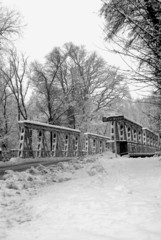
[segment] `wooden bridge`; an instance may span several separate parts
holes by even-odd
[[[161,148],[161,136],[159,133],[157,134],[146,128],[144,128],[139,124],[136,122],[124,117],[125,116],[121,115],[117,116],[104,117],[102,122],[110,122],[111,126],[110,135],[111,139],[115,141],[115,147],[113,144],[113,151],[115,151],[119,154],[122,155],[127,154],[134,157],[137,156],[151,156],[155,154],[155,152],[160,150]]]
[[[103,117],[103,122],[109,122],[110,126],[110,137],[87,132],[82,134],[80,130],[65,127],[61,126],[52,125],[35,121],[31,121],[27,120],[23,121],[19,121],[20,136],[18,152],[17,154],[19,158],[39,157],[75,157],[87,154],[95,154],[104,152],[110,150],[120,155],[128,154],[130,156],[151,156],[161,149],[161,134],[159,133],[157,134],[146,128],[144,128],[139,124],[129,119],[124,117],[125,116],[121,115],[117,116]]]
[[[26,120],[24,121],[19,121],[20,137],[19,143],[18,156],[22,158],[37,157],[74,157],[86,154],[94,154],[101,153],[108,150],[111,146],[111,142],[109,137],[104,136],[91,133],[86,133],[82,134],[79,129],[73,129],[65,127],[47,124],[39,122]]]

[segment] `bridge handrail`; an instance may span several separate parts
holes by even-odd
[[[22,120],[24,121],[19,121],[17,122],[21,125],[25,125],[29,126],[33,129],[41,128],[42,129],[47,130],[51,129],[60,130],[70,131],[80,133],[81,131],[77,129],[70,128],[56,125],[52,125],[47,123],[44,123],[36,121]]]

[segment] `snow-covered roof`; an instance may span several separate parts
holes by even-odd
[[[127,121],[140,127],[142,127],[142,125],[135,121],[130,119],[123,115],[112,115],[108,116],[107,118],[105,117],[104,119],[108,119],[105,121],[109,120],[107,121],[115,121],[115,119],[119,121],[120,120],[122,120]]]
[[[124,119],[139,126],[140,127],[144,127],[139,123],[126,117],[124,117]]]
[[[143,130],[143,131],[147,131],[153,134],[158,137],[158,135],[159,134],[155,133],[149,129],[144,127]]]
[[[110,140],[110,137],[109,137],[102,135],[97,134],[88,132],[84,133],[86,135],[90,135],[98,137],[104,138],[108,140]]]
[[[69,128],[61,126],[55,125],[53,125],[37,121],[24,120],[22,121],[18,121],[19,124],[30,125],[37,127],[41,127],[54,129],[61,130],[70,131],[80,133],[80,130],[76,129]]]

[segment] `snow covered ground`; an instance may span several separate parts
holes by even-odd
[[[101,155],[87,157],[83,160],[79,160],[71,162],[58,163],[58,165],[45,167],[41,165],[21,173],[9,171],[4,176],[0,183],[0,239],[13,240],[89,240],[161,240],[161,162],[158,157],[148,158],[132,158],[120,157],[116,158],[110,153],[105,153]]]

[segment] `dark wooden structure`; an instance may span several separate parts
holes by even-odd
[[[65,127],[47,124],[39,122],[26,120],[24,121],[19,121],[20,135],[18,154],[18,156],[23,158],[32,157],[74,157],[79,155],[80,147],[80,131],[76,129],[73,129]],[[33,134],[34,131],[36,131],[36,139],[34,139]]]
[[[96,134],[87,132],[88,133],[84,133],[84,142],[83,151],[87,154],[95,154],[104,152],[110,149],[111,149],[111,144],[110,137],[108,137],[101,135]]]
[[[121,155],[127,154],[130,156],[151,156],[155,154],[155,152],[160,150],[160,139],[159,134],[157,134],[153,132],[148,129],[144,128],[139,124],[129,119],[124,117],[123,115],[118,115],[120,116],[111,116],[106,118],[106,117],[103,118],[103,122],[110,122],[111,126],[111,139],[115,141],[115,146],[113,144],[113,152],[115,147],[116,149],[117,153]]]
[[[101,153],[109,149],[111,145],[110,138],[100,135],[89,133],[81,134],[80,130],[59,126],[42,123],[40,122],[26,120],[24,121],[19,121],[20,137],[19,143],[18,156],[22,158],[37,157],[74,157],[79,156],[83,154],[94,154]]]

